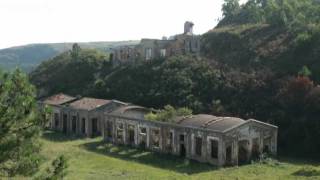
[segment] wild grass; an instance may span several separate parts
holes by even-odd
[[[125,146],[116,146],[102,142],[102,138],[87,139],[80,139],[76,137],[68,137],[59,133],[47,132],[43,136],[42,140],[43,144],[43,149],[42,153],[45,161],[41,168],[44,169],[50,161],[60,154],[64,154],[68,160],[68,173],[66,179],[88,179],[92,180],[99,179],[137,179],[141,180],[146,179],[194,179],[243,180],[255,180],[261,179],[265,180],[308,179],[320,179],[320,166],[316,164],[310,164],[304,163],[290,159],[290,161],[285,160],[279,161],[269,160],[265,162],[258,162],[248,165],[238,167],[218,168],[211,165],[196,162],[169,155],[160,154],[136,149]]]

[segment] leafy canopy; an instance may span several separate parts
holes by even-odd
[[[176,109],[170,105],[166,105],[163,110],[161,110],[156,113],[150,112],[149,114],[145,115],[145,118],[148,120],[157,121],[168,122],[172,122],[175,117],[182,116],[187,116],[192,115],[192,110],[185,107],[184,108],[180,108]]]

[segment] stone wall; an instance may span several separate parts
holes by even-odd
[[[277,130],[264,127],[264,129],[258,129],[252,130],[257,126],[250,124],[248,124],[242,128],[229,133],[225,133],[213,131],[206,129],[187,127],[183,127],[177,124],[168,123],[124,117],[110,115],[106,115],[103,124],[103,134],[104,140],[116,144],[131,145],[129,146],[144,148],[161,153],[165,153],[179,156],[183,156],[186,158],[208,163],[218,166],[231,165],[238,165],[239,161],[239,147],[245,138],[251,143],[248,150],[248,157],[247,162],[249,161],[252,155],[252,141],[257,138],[259,139],[258,148],[259,155],[263,152],[264,145],[270,144],[270,148],[271,153],[276,154],[276,144]],[[270,138],[272,138],[270,142],[264,144],[262,139]],[[244,129],[245,134],[241,134]]]

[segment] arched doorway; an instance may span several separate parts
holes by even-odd
[[[242,140],[238,142],[238,162],[240,165],[248,163],[249,157],[249,150],[248,152],[249,141],[247,140]]]

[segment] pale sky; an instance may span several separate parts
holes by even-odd
[[[217,23],[217,19],[222,17],[221,8],[223,0],[0,0],[0,49],[8,47],[34,43],[73,42],[105,41],[138,40],[142,38],[159,38],[176,34],[183,32],[183,25],[186,20],[194,22],[194,32],[197,34],[202,34],[213,28]]]

